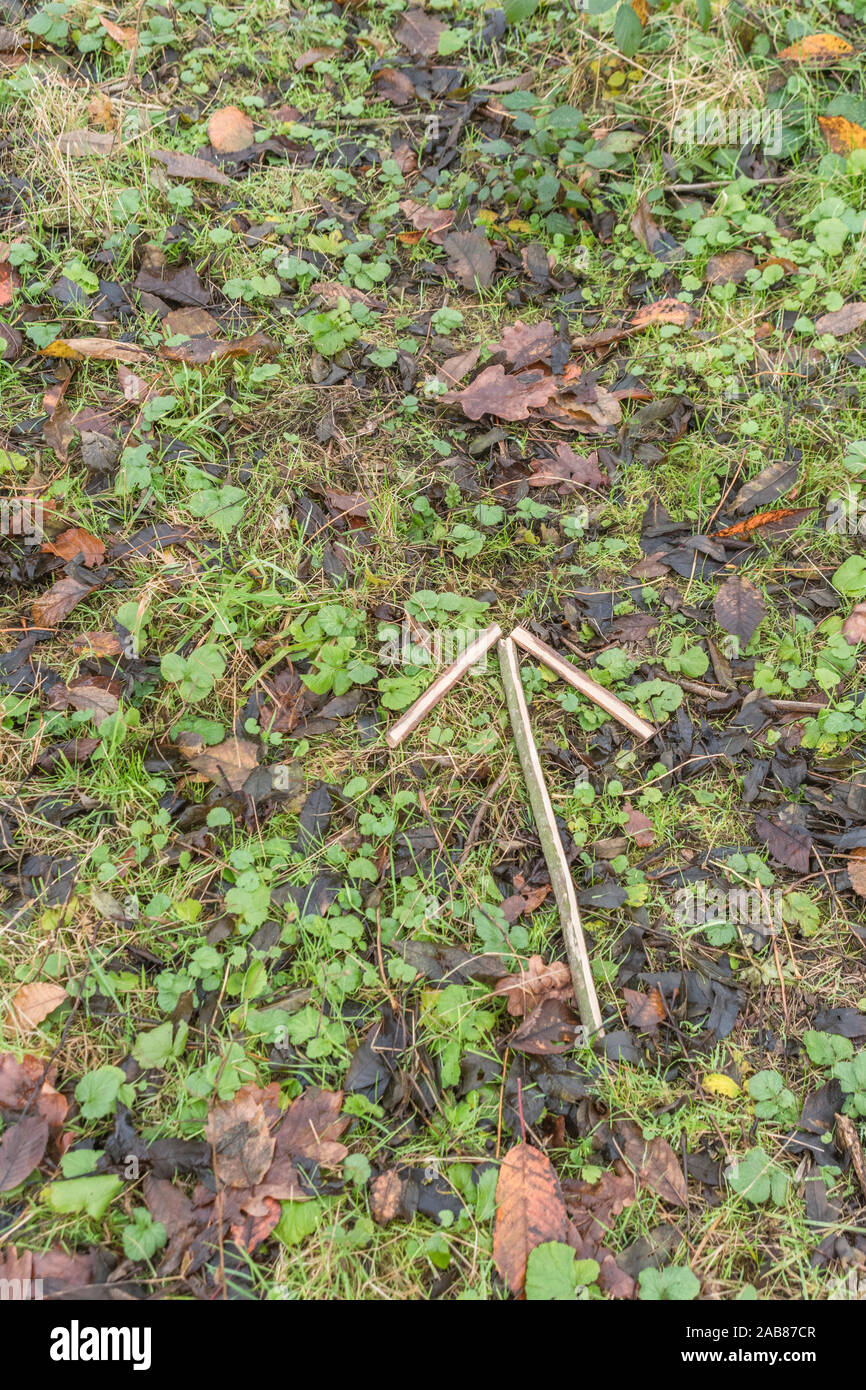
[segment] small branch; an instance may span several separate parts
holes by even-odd
[[[464,652],[435,679],[424,693],[386,733],[385,738],[390,749],[396,749],[446,693],[460,678],[502,635],[502,629],[495,624],[483,632],[466,648]]]
[[[538,833],[556,900],[580,1018],[587,1031],[597,1036],[603,1035],[601,1014],[582,928],[574,885],[560,836],[532,732],[520,674],[517,651],[510,637],[498,643],[498,653],[512,730]]]
[[[586,697],[598,705],[644,741],[657,732],[652,726],[642,719],[626,704],[590,678],[584,675],[552,648],[521,627],[516,627],[510,636],[519,646],[542,662]]]

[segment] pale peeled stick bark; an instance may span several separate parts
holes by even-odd
[[[627,705],[603,687],[576,669],[573,664],[562,657],[552,648],[523,628],[518,626],[511,632],[511,639],[524,650],[534,656],[577,690],[602,708],[640,738],[645,740],[653,736],[656,730],[639,716]]]
[[[391,749],[395,749],[413,731],[426,715],[471,666],[502,636],[502,629],[495,623],[479,635],[454,662],[441,672],[424,693],[385,734],[386,742]]]
[[[512,730],[529,796],[532,810],[557,904],[579,1014],[584,1027],[597,1038],[603,1036],[602,1018],[581,923],[574,885],[560,836],[532,732],[521,678],[517,653],[513,640],[509,638],[498,643],[498,652]]]

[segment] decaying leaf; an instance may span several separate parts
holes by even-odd
[[[208,137],[212,146],[221,153],[233,153],[247,148],[253,144],[255,132],[253,122],[247,114],[235,105],[229,105],[214,112],[210,117],[208,123]]]
[[[760,594],[750,581],[739,575],[733,575],[718,589],[714,602],[713,610],[716,620],[724,630],[738,637],[743,646],[747,644],[765,615],[766,609]]]
[[[648,992],[625,988],[623,994],[626,1004],[626,1014],[629,1025],[649,1034],[655,1033],[660,1025],[667,1018],[663,997],[657,986],[653,986]]]
[[[82,563],[87,567],[93,567],[101,564],[105,555],[105,544],[82,527],[72,527],[62,532],[52,541],[44,542],[41,548],[44,552],[54,554],[68,561],[75,560],[78,555],[82,555]]]
[[[406,11],[394,36],[398,43],[415,55],[430,57],[437,53],[439,39],[446,27],[442,22],[422,9],[413,8]]]
[[[57,1079],[57,1069],[55,1065],[46,1066],[44,1061],[27,1053],[19,1059],[11,1053],[0,1054],[0,1108],[17,1112],[27,1107],[47,1120],[52,1129],[59,1128],[64,1122],[70,1103],[55,1088],[54,1083]]]
[[[210,780],[220,785],[227,785],[233,791],[240,791],[258,763],[258,745],[250,739],[230,737],[219,744],[209,748],[189,760],[192,767]]]
[[[661,1137],[647,1139],[637,1124],[631,1121],[621,1121],[614,1129],[613,1144],[622,1157],[635,1172],[640,1183],[650,1188],[664,1201],[670,1204],[683,1207],[687,1205],[686,1181],[679,1162],[669,1143]]]
[[[709,284],[722,285],[730,283],[738,284],[743,283],[749,270],[755,267],[755,257],[748,252],[739,250],[714,255],[708,260],[705,271],[705,278]]]
[[[49,1124],[43,1116],[35,1115],[25,1117],[7,1127],[0,1138],[0,1192],[10,1191],[25,1181],[42,1160],[49,1137]]]
[[[145,350],[134,345],[97,337],[58,339],[39,351],[41,355],[62,358],[74,361],[90,360],[119,362],[129,364],[139,363],[149,360],[149,355]]]
[[[33,603],[32,609],[34,622],[41,627],[52,627],[64,620],[79,602],[93,591],[93,585],[87,585],[72,576],[64,576],[54,584]]]
[[[481,232],[452,232],[445,237],[442,244],[448,258],[448,270],[465,289],[472,291],[479,287],[487,287],[491,282],[495,266],[495,254],[487,238]]]
[[[565,1205],[558,1178],[549,1159],[539,1150],[523,1142],[514,1146],[506,1155],[501,1165],[496,1192],[496,1212],[493,1249],[495,1266],[513,1293],[519,1293],[523,1290],[529,1253],[538,1245],[548,1241],[566,1241],[567,1223]]]
[[[859,301],[844,305],[841,309],[824,314],[815,321],[815,331],[820,334],[827,333],[837,337],[842,337],[857,330],[866,320],[866,301]]]
[[[262,332],[258,331],[244,338],[224,340],[219,340],[203,336],[192,337],[186,342],[175,346],[165,345],[159,349],[159,356],[170,361],[181,361],[193,366],[200,366],[213,361],[229,360],[259,354],[270,357],[276,354],[278,347],[275,341]]]
[[[214,1160],[214,1174],[218,1181],[229,1187],[253,1187],[262,1181],[272,1162],[276,1141],[269,1128],[264,1106],[257,1086],[245,1085],[240,1088],[232,1100],[214,1105],[209,1114],[205,1132],[213,1148]]]
[[[150,149],[149,156],[164,165],[168,176],[185,180],[202,181],[225,185],[230,185],[231,179],[214,165],[205,160],[190,155],[166,150]]]
[[[846,864],[846,869],[854,892],[861,897],[866,897],[866,849],[861,848],[854,851]]]
[[[866,128],[842,116],[821,117],[818,120],[823,134],[831,151],[844,156],[856,149],[866,148]]]
[[[65,987],[48,982],[36,981],[20,987],[12,998],[11,1005],[12,1019],[16,1027],[24,1032],[31,1031],[37,1027],[62,1004],[68,1002],[68,997]]]
[[[487,366],[462,392],[450,391],[440,398],[445,403],[459,403],[467,419],[478,420],[485,414],[512,421],[527,419],[531,408],[546,404],[557,392],[557,382],[551,374],[538,371],[527,371],[507,376],[503,365]]]
[[[138,36],[135,29],[121,26],[104,15],[100,15],[98,20],[110,38],[130,52],[134,51],[138,45]]]
[[[851,612],[844,622],[842,628],[842,634],[851,645],[866,641],[866,603],[860,603],[855,605]]]
[[[822,32],[806,36],[777,53],[779,60],[804,64],[811,63],[832,65],[851,56],[854,52],[852,45],[842,38],[831,33]]]
[[[634,314],[630,322],[635,329],[645,328],[655,324],[671,324],[681,326],[692,326],[698,321],[699,313],[695,307],[672,298],[664,298],[641,308]]]
[[[508,1014],[520,1018],[531,1013],[546,998],[552,996],[565,1000],[571,997],[573,990],[570,972],[566,963],[557,961],[546,964],[541,956],[535,955],[530,957],[525,969],[521,967],[516,973],[507,975],[497,981],[493,993],[507,997]]]

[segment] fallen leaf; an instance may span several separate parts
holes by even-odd
[[[235,105],[229,105],[214,112],[209,118],[207,127],[208,137],[212,146],[221,153],[232,153],[249,148],[253,144],[255,132],[253,122],[247,114]]]
[[[866,301],[847,303],[839,310],[826,313],[815,321],[815,331],[819,334],[827,333],[837,337],[845,336],[859,328],[866,320]]]
[[[103,741],[99,738],[76,737],[59,743],[42,750],[36,760],[35,765],[46,771],[50,772],[62,769],[65,763],[74,765],[86,762]]]
[[[309,1159],[319,1164],[332,1168],[341,1162],[349,1150],[338,1140],[351,1122],[351,1116],[342,1115],[343,1092],[308,1087],[289,1107],[276,1134],[276,1152],[278,1156]]]
[[[768,844],[771,856],[774,860],[798,873],[808,874],[810,870],[811,835],[806,827],[793,821],[786,823],[780,819],[780,813],[770,816],[764,816],[759,814],[755,815],[755,830],[759,838]]]
[[[121,26],[100,13],[99,21],[111,39],[130,52],[134,51],[138,45],[138,36],[135,29]]]
[[[831,64],[851,56],[854,52],[852,45],[837,35],[822,32],[807,36],[778,52],[776,56],[781,60],[799,63],[810,63]]]
[[[240,339],[218,340],[207,337],[192,337],[187,342],[174,346],[164,345],[159,350],[159,356],[166,360],[183,362],[193,366],[201,366],[210,362],[247,357],[256,354],[274,356],[278,350],[276,342],[261,331]]]
[[[545,405],[557,392],[557,382],[551,374],[529,371],[507,376],[501,363],[486,368],[461,392],[450,391],[439,398],[446,403],[459,403],[466,417],[477,421],[485,413],[501,419],[514,420],[528,419],[531,407]]]
[[[666,1020],[666,1013],[663,998],[657,986],[653,986],[647,993],[627,988],[622,991],[626,1004],[626,1016],[629,1026],[654,1035],[660,1024]]]
[[[402,70],[391,67],[379,69],[373,76],[378,96],[398,107],[404,106],[415,98],[415,89],[410,79]]]
[[[862,1195],[866,1198],[866,1159],[855,1124],[848,1116],[837,1113],[835,1117],[835,1132],[836,1146],[840,1151],[848,1155]]]
[[[573,1048],[581,1033],[578,1016],[562,998],[551,996],[543,999],[511,1037],[509,1044],[514,1050],[532,1055],[547,1056],[558,1055]]]
[[[630,224],[632,232],[650,253],[659,261],[667,262],[679,259],[683,254],[682,248],[673,236],[660,227],[653,216],[646,196],[641,196]]]
[[[567,1223],[564,1199],[557,1176],[548,1158],[539,1150],[523,1142],[514,1146],[506,1155],[501,1165],[497,1184],[493,1255],[498,1272],[513,1293],[521,1293],[524,1287],[527,1261],[531,1250],[546,1241],[566,1241]]]
[[[761,512],[731,526],[712,533],[714,538],[725,538],[738,536],[747,537],[755,531],[770,528],[778,529],[778,523],[788,521],[791,530],[804,516],[811,514],[812,508],[783,508]]]
[[[743,283],[749,270],[755,267],[755,258],[748,251],[736,250],[713,256],[708,260],[705,270],[705,279],[710,284],[719,285]]]
[[[546,964],[541,956],[535,955],[530,957],[526,968],[505,976],[497,981],[493,991],[494,995],[506,997],[508,1013],[515,1017],[523,1017],[535,1010],[544,998],[553,996],[566,1000],[572,995],[572,983],[569,968],[564,962],[553,962]]]
[[[56,340],[46,347],[39,350],[40,355],[55,357],[76,361],[91,360],[135,363],[149,360],[149,354],[143,349],[132,344],[117,342],[110,339],[97,337],[82,337]]]
[[[170,311],[164,318],[161,325],[164,332],[171,335],[184,334],[191,337],[200,336],[212,336],[220,332],[220,324],[206,309],[196,306],[191,306]]]
[[[260,1183],[270,1167],[274,1154],[276,1141],[270,1130],[258,1087],[254,1085],[243,1085],[232,1100],[214,1105],[209,1112],[205,1129],[206,1136],[213,1148],[214,1174],[218,1181],[228,1187],[251,1188]]]
[[[846,869],[854,892],[860,896],[866,897],[866,850],[862,849],[854,851],[846,864]]]
[[[481,232],[451,232],[444,238],[442,245],[447,257],[447,269],[466,290],[473,291],[480,287],[487,287],[491,282],[495,267],[495,254],[486,237]]]
[[[765,615],[766,610],[760,594],[750,581],[739,575],[733,575],[721,585],[715,596],[713,608],[715,619],[725,631],[738,637],[745,647]]]
[[[625,801],[625,809],[628,814],[628,819],[624,827],[626,835],[634,839],[636,844],[642,848],[648,847],[654,843],[655,834],[652,820],[643,813],[634,809],[629,801]]]
[[[84,584],[72,576],[65,576],[56,582],[32,604],[33,621],[40,627],[52,627],[64,620],[79,602],[90,594],[95,586]]]
[[[866,128],[841,116],[818,117],[819,124],[831,151],[844,156],[856,149],[866,148]]]
[[[13,291],[21,286],[21,279],[17,272],[8,262],[0,260],[0,307],[8,306],[12,302],[13,296]]]
[[[20,356],[23,349],[23,338],[16,328],[0,320],[0,360],[8,362],[14,361]]]
[[[858,603],[853,609],[842,625],[842,634],[851,645],[866,641],[866,603]]]
[[[556,338],[554,325],[546,320],[530,326],[518,321],[504,330],[501,341],[491,350],[505,352],[508,363],[513,370],[518,370],[531,365],[548,361]]]
[[[20,1185],[38,1166],[43,1158],[49,1135],[49,1124],[43,1116],[27,1116],[5,1129],[0,1142],[0,1192],[6,1192]]]
[[[10,1053],[0,1055],[0,1109],[18,1111],[30,1106],[47,1120],[52,1129],[57,1129],[63,1124],[70,1104],[55,1088],[53,1084],[57,1077],[57,1066],[47,1066],[38,1058],[26,1053],[20,1060]],[[39,1094],[34,1096],[37,1085],[41,1082]]]
[[[81,553],[84,566],[92,568],[101,564],[105,555],[105,545],[101,540],[82,528],[74,527],[61,532],[53,541],[45,541],[41,547],[42,551],[59,556],[67,561],[73,561]]]
[[[118,363],[118,378],[125,400],[137,403],[143,403],[156,393],[157,387],[151,386],[122,363]]]
[[[642,307],[635,313],[630,321],[633,327],[637,329],[657,324],[672,324],[680,326],[692,326],[699,319],[699,313],[693,305],[685,304],[673,298],[665,298]]]
[[[168,176],[185,180],[194,180],[211,182],[223,185],[230,185],[232,180],[214,165],[202,159],[189,155],[171,151],[151,149],[148,153],[165,167]]]
[[[320,61],[326,61],[337,56],[341,50],[333,47],[320,46],[305,50],[294,59],[294,66],[296,71],[302,71]]]
[[[123,148],[122,140],[116,131],[98,131],[84,128],[66,132],[57,139],[57,148],[59,153],[73,158],[91,156],[107,157],[115,153],[120,153]]]
[[[445,231],[453,224],[456,214],[453,209],[438,209],[407,199],[399,204],[400,208],[416,230],[426,233],[431,241],[442,244]]]
[[[555,459],[537,458],[529,462],[534,474],[527,480],[531,487],[557,486],[560,494],[565,495],[582,487],[595,488],[606,488],[610,486],[609,479],[599,470],[596,450],[586,456],[579,456],[568,444],[560,443],[555,446]]]
[[[258,764],[258,744],[248,739],[232,737],[189,759],[190,765],[210,780],[220,785],[227,785],[233,791],[240,791]]]
[[[11,1000],[11,1006],[13,1022],[22,1031],[30,1031],[37,1027],[62,1004],[68,1001],[68,996],[65,988],[57,984],[37,981],[20,987]]]
[[[103,685],[107,678],[97,676],[78,680],[68,686],[59,683],[52,686],[48,696],[49,707],[63,709],[71,707],[90,715],[98,727],[119,708],[119,695],[122,690],[122,683],[118,681],[109,681]]]
[[[411,53],[417,56],[431,57],[437,54],[439,39],[446,27],[441,21],[419,9],[409,9],[404,14],[400,24],[394,35],[397,42]]]
[[[687,1205],[686,1180],[674,1151],[665,1139],[658,1137],[647,1140],[638,1125],[631,1121],[622,1121],[615,1127],[612,1140],[614,1146],[637,1175],[638,1181],[652,1190],[664,1201],[670,1204],[683,1207]]]

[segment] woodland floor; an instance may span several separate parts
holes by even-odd
[[[178,1299],[824,1299],[866,1295],[866,1040],[865,478],[866,3],[561,3],[430,0],[425,10],[392,3],[93,4],[0,2],[0,446],[2,615],[0,813],[0,1278],[42,1278],[45,1291]],[[494,652],[392,753],[383,733],[475,629],[525,625],[654,725],[644,743],[533,661],[522,659],[532,721],[577,891],[606,1030],[603,1039],[578,1035],[557,914],[513,743]]]

